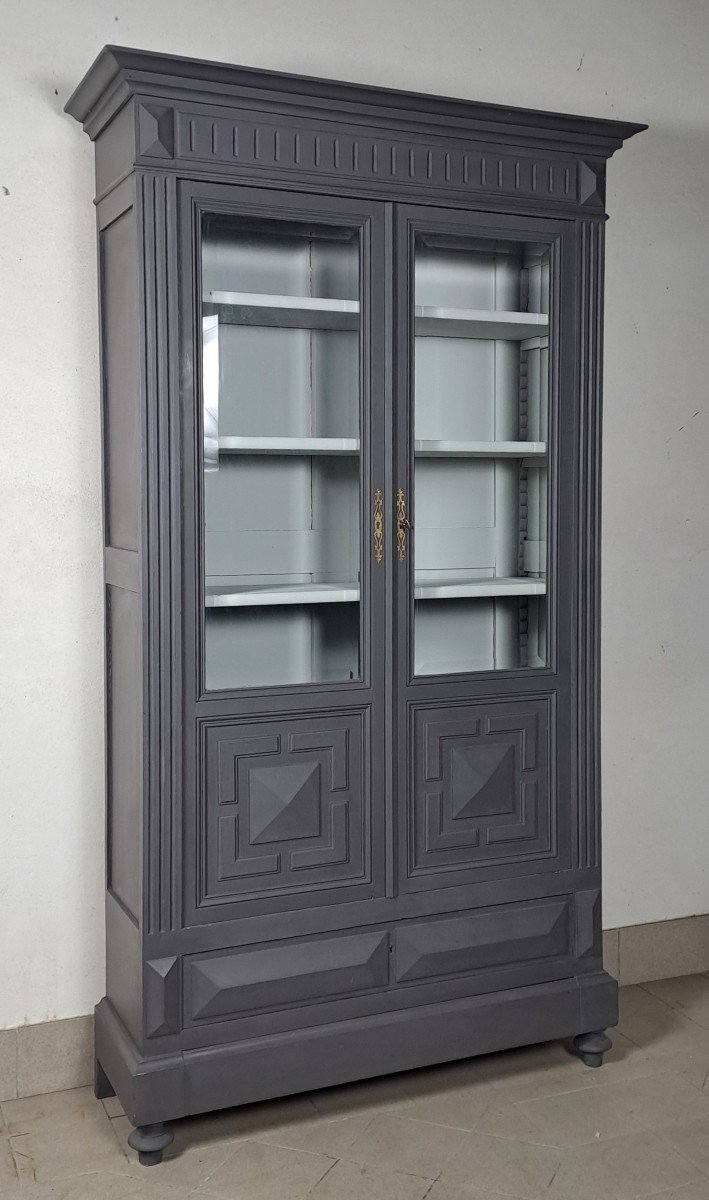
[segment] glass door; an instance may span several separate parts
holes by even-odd
[[[364,592],[380,560],[372,552],[372,508],[379,481],[366,443],[370,435],[371,222],[338,216],[338,202],[306,201],[307,218],[287,198],[277,217],[262,203],[235,211],[205,207],[199,212],[202,442],[200,446],[204,678],[205,691],[365,682],[366,671],[365,629],[371,616]]]
[[[399,307],[396,488],[397,560],[395,564],[397,740],[398,881],[402,891],[467,885],[473,881],[557,871],[570,863],[575,772],[573,735],[557,736],[557,721],[568,731],[577,695],[578,561],[576,538],[579,457],[576,346],[575,228],[573,222],[405,206],[397,210],[397,290]]]
[[[550,240],[532,237],[485,236],[464,230],[476,224],[474,217],[453,218],[449,228],[433,217],[430,226],[415,224],[411,238],[411,364],[408,443],[409,487],[397,490],[398,560],[407,563],[413,597],[412,676],[417,677],[548,666],[551,658],[548,631],[548,466],[550,446]]]

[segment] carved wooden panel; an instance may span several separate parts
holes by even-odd
[[[366,881],[370,874],[369,833],[369,806],[365,790],[363,713],[357,712],[325,716],[207,724],[203,730],[204,890],[201,901],[226,897],[255,898],[276,894],[299,894],[312,889]]]
[[[188,1020],[197,1021],[230,1016],[266,1008],[270,1010],[311,1000],[350,994],[388,985],[389,976],[389,937],[387,932],[374,931],[251,948],[237,949],[215,954],[197,956],[187,961],[185,973],[185,1011]]]
[[[413,778],[408,812],[410,877],[443,875],[472,866],[489,867],[547,859],[546,869],[551,869],[556,851],[556,831],[554,794],[550,778],[551,713],[549,699],[521,699],[515,702],[489,701],[441,706],[412,706]]]
[[[523,904],[501,906],[417,924],[406,923],[395,932],[395,975],[398,982],[459,974],[545,958],[563,956],[570,954],[570,897],[562,896],[538,901],[527,901]]]

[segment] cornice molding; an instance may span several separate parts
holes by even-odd
[[[270,71],[106,45],[64,108],[82,124],[93,140],[132,95],[165,104],[187,101],[261,112],[329,120],[357,121],[368,127],[404,133],[468,138],[516,147],[566,151],[606,159],[630,137],[647,127],[639,124],[517,108]]]

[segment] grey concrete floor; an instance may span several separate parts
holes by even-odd
[[[490,1200],[628,1200],[653,1195],[665,1200],[709,1200],[709,976],[697,975],[621,989],[621,1019],[603,1068],[589,1070],[560,1043],[552,1043],[177,1122],[175,1140],[160,1167],[141,1168],[126,1142],[130,1127],[116,1100],[97,1102],[88,1087],[0,1104],[0,1200],[178,1200],[213,1197],[223,1200]]]

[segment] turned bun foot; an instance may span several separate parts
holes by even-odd
[[[602,1066],[604,1054],[612,1048],[612,1041],[605,1031],[597,1031],[579,1035],[573,1039],[573,1050],[587,1066],[595,1068]]]
[[[163,1151],[174,1141],[174,1134],[164,1122],[135,1128],[128,1137],[128,1143],[138,1154],[141,1165],[147,1166],[158,1165],[163,1160]]]

